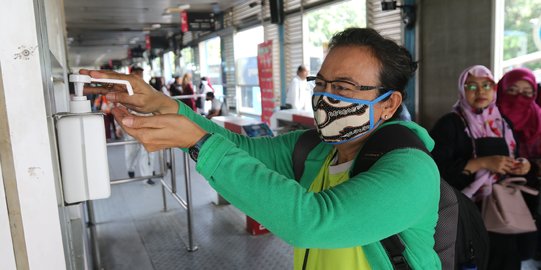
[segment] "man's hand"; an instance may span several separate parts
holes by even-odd
[[[112,110],[113,115],[124,131],[142,143],[146,150],[150,152],[173,147],[188,148],[196,144],[197,141],[204,136],[207,132],[184,116],[173,114],[150,116],[137,116],[130,114],[126,108],[118,107]]]
[[[178,104],[173,100],[162,93],[154,89],[141,78],[134,75],[121,74],[111,71],[101,71],[81,69],[78,73],[88,75],[94,78],[105,78],[110,79],[125,80],[129,82],[133,89],[134,95],[130,96],[127,92],[124,85],[115,84],[107,85],[107,84],[97,87],[92,87],[88,85],[84,87],[84,94],[105,94],[108,101],[113,102],[118,102],[130,109],[143,113],[165,114],[169,113],[176,114],[178,110]]]

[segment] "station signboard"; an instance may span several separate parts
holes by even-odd
[[[180,13],[181,23],[181,32],[196,31],[210,31],[214,30],[215,26],[215,18],[214,13],[202,12],[191,12],[183,11]]]

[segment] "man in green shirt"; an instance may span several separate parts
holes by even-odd
[[[273,138],[250,138],[230,132],[196,114],[187,107],[156,92],[142,81],[128,75],[81,71],[94,77],[124,79],[131,82],[136,95],[128,96],[126,92],[118,91],[108,93],[107,98],[134,110],[155,113],[153,117],[139,117],[131,115],[125,108],[116,109],[113,113],[124,129],[151,151],[169,147],[187,148],[197,164],[196,168],[223,197],[288,243],[295,246],[294,269],[393,269],[388,256],[379,241],[397,233],[405,244],[405,258],[411,269],[442,269],[439,259],[434,249],[434,228],[438,219],[439,179],[438,169],[430,156],[419,149],[404,148],[391,151],[380,158],[369,170],[350,177],[348,172],[359,151],[375,130],[384,125],[403,125],[416,134],[430,151],[435,144],[424,128],[414,123],[397,120],[408,80],[415,73],[416,66],[407,50],[371,29],[361,28],[349,28],[335,35],[329,44],[329,51],[317,76],[307,78],[314,83],[312,104],[317,131],[322,141],[309,154],[305,162],[304,173],[299,182],[295,181],[292,163],[292,151],[302,131],[296,131]],[[104,93],[107,89],[94,89],[94,92]]]

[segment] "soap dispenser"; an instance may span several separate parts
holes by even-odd
[[[104,121],[102,113],[92,113],[90,101],[83,94],[84,83],[88,83],[92,81],[125,84],[129,94],[134,94],[128,81],[104,79],[95,79],[85,75],[75,75],[70,75],[69,80],[74,83],[75,93],[70,102],[70,113],[61,113],[55,114],[60,159],[64,200],[69,204],[90,200],[106,198],[110,196],[110,181]]]

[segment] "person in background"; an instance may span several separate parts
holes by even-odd
[[[312,104],[320,142],[308,155],[303,175],[297,182],[294,175],[292,155],[294,145],[307,143],[298,139],[305,131],[294,131],[275,137],[252,138],[229,131],[196,113],[182,102],[178,102],[156,92],[144,82],[132,76],[83,70],[79,72],[100,78],[121,78],[130,81],[136,94],[130,97],[125,92],[109,92],[108,98],[145,113],[155,113],[150,117],[133,116],[124,108],[115,109],[114,114],[125,130],[137,138],[151,151],[171,147],[188,148],[197,170],[217,192],[242,211],[256,220],[286,242],[294,246],[294,269],[362,269],[393,270],[389,257],[379,241],[399,233],[405,246],[404,256],[411,269],[441,269],[441,262],[434,248],[434,235],[438,214],[440,179],[437,167],[430,155],[419,149],[403,148],[388,152],[366,171],[350,176],[349,171],[359,151],[371,140],[379,140],[377,130],[384,126],[402,126],[430,150],[434,144],[427,131],[412,121],[397,120],[408,80],[413,76],[417,66],[406,49],[369,28],[349,28],[334,35],[329,44],[329,51],[316,77],[309,78],[315,82]],[[104,93],[108,89],[94,89],[93,93]],[[399,141],[404,139],[395,135],[390,139]]]
[[[105,127],[106,139],[115,139],[116,133],[116,127],[114,118],[111,112],[111,110],[114,106],[114,104],[109,102],[107,100],[105,95],[99,95],[94,99],[93,106],[95,111],[99,111],[103,113],[104,115],[104,121]]]
[[[530,163],[525,159],[518,158],[516,143],[512,129],[502,116],[496,104],[496,87],[491,70],[478,64],[464,70],[458,80],[458,100],[453,107],[452,111],[440,118],[430,133],[436,144],[432,153],[443,179],[479,204],[487,196],[492,192],[492,185],[504,175],[526,175],[530,170]],[[490,246],[490,252],[488,269],[513,269],[518,270],[521,266],[521,255],[519,251],[522,244],[519,235],[507,234],[501,234],[489,232]]]
[[[536,94],[537,98],[535,99],[535,103],[537,103],[537,105],[541,106],[541,82],[538,82],[537,85],[537,92]]]
[[[182,78],[179,76],[175,76],[174,79],[173,83],[170,85],[169,90],[170,96],[174,97],[182,95]]]
[[[287,91],[286,104],[289,104],[292,109],[301,110],[311,110],[311,99],[310,101],[311,93],[311,89],[308,88],[307,80],[308,72],[305,66],[301,65],[297,69],[296,76],[292,80]]]
[[[517,68],[508,72],[502,77],[498,83],[498,90],[497,106],[505,117],[510,121],[517,136],[518,140],[517,144],[520,154],[528,159],[532,165],[532,169],[526,178],[529,186],[539,189],[539,183],[538,178],[540,174],[539,166],[541,165],[541,107],[535,102],[538,94],[537,83],[534,75],[529,69],[523,68]],[[523,264],[531,264],[533,260],[525,261],[535,256],[536,249],[539,249],[539,243],[533,240],[537,237],[533,233],[524,235],[523,243],[521,252]],[[538,208],[539,196],[523,193],[523,196],[534,217],[541,218],[538,213]]]
[[[130,70],[130,73],[141,78],[143,78],[144,69],[142,67],[136,66],[132,66]]]
[[[219,101],[215,96],[213,92],[207,92],[206,95],[206,99],[207,101],[211,101],[211,107],[208,112],[206,116],[209,120],[210,119],[215,116],[219,116],[222,115],[222,102]]]
[[[190,73],[186,73],[182,78],[182,95],[194,95],[195,93],[192,82],[192,76]],[[194,96],[189,98],[183,98],[180,100],[193,110],[196,111],[197,109],[195,105],[195,100]]]
[[[163,93],[167,96],[171,96],[167,87],[165,86],[164,79],[163,77],[153,77],[149,82],[150,85],[155,89]]]
[[[203,76],[201,79],[198,89],[197,94],[201,95],[202,94],[207,94],[205,93],[210,92],[214,93],[215,91],[208,78]],[[203,114],[205,113],[205,102],[204,102],[202,97],[197,97],[196,104],[198,111],[199,112]]]
[[[135,172],[137,171],[139,176],[147,176],[154,175],[154,164],[156,163],[157,153],[150,153],[144,149],[144,147],[140,144],[125,144],[125,157],[126,167],[128,172],[128,176],[131,178],[135,177]],[[116,128],[116,134],[118,138],[122,138],[126,141],[131,141],[135,139],[127,133],[123,132],[123,130],[119,127]],[[143,69],[137,66],[131,67],[131,74],[136,77],[142,80],[143,78]],[[150,178],[146,180],[146,184],[153,185],[156,183]],[[149,114],[138,114],[142,116]]]
[[[497,106],[505,117],[510,120],[517,135],[518,135],[520,152],[529,159],[538,162],[541,157],[541,107],[535,103],[537,96],[537,85],[534,74],[528,69],[524,68],[517,68],[506,73],[498,83],[498,93]]]

